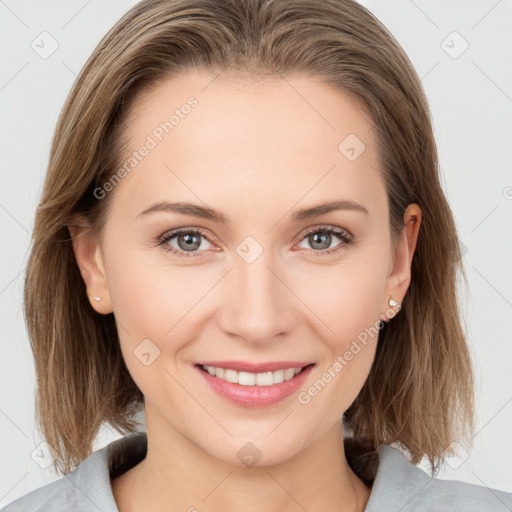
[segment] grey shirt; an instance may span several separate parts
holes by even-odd
[[[444,480],[432,478],[420,468],[412,464],[402,452],[389,445],[382,445],[379,449],[379,463],[365,512],[456,512],[512,512],[512,493],[492,489],[482,486],[451,480]],[[19,498],[3,508],[1,512],[118,512],[111,488],[111,479],[123,473],[144,459],[147,449],[147,440],[146,433],[137,433],[128,435],[113,442],[84,459],[75,470],[56,481],[39,488]]]

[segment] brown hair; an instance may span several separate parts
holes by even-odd
[[[473,375],[456,294],[456,279],[459,274],[467,281],[462,262],[454,218],[440,184],[437,154],[428,105],[419,78],[398,42],[368,10],[351,0],[144,0],[131,9],[102,39],[79,75],[62,110],[53,140],[43,195],[35,218],[32,249],[25,280],[25,313],[37,376],[36,414],[45,438],[57,453],[53,466],[65,473],[89,454],[101,424],[108,423],[122,433],[136,431],[133,413],[141,409],[144,398],[124,364],[113,314],[99,315],[91,308],[73,250],[68,227],[73,214],[82,214],[96,232],[101,233],[113,193],[99,201],[92,192],[111,178],[122,159],[124,124],[127,109],[142,89],[194,68],[219,73],[226,71],[255,80],[300,72],[317,77],[355,99],[375,123],[381,169],[389,198],[389,223],[393,244],[399,240],[403,227],[403,214],[408,204],[415,203],[422,208],[422,221],[411,269],[411,283],[398,316],[382,326],[373,366],[361,391],[344,416],[345,424],[361,454],[372,454],[382,444],[396,443],[410,453],[413,464],[428,456],[433,472],[438,472],[444,451],[452,442],[474,431]]]

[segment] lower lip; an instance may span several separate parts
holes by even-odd
[[[229,382],[211,375],[198,366],[195,367],[214,391],[231,402],[241,406],[250,407],[264,407],[276,404],[299,389],[313,368],[313,363],[291,379],[280,383],[269,386],[246,386]]]

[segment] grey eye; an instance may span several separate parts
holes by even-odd
[[[209,244],[210,243],[206,239],[201,233],[193,231],[185,231],[187,232],[182,232],[169,236],[166,242],[170,246],[177,251],[192,252],[196,251],[200,249],[203,250],[208,249],[208,245],[205,248],[204,243]]]

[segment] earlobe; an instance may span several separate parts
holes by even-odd
[[[92,307],[97,312],[101,314],[110,314],[112,310],[109,288],[103,261],[99,239],[93,232],[87,222],[81,217],[74,217],[68,226],[71,238],[71,241],[77,264],[87,289],[87,294]]]
[[[112,308],[110,305],[110,297],[108,297],[108,304],[104,304],[104,302],[102,298],[98,296],[92,295],[87,292],[91,305],[95,311],[101,314],[108,314],[112,313]]]

